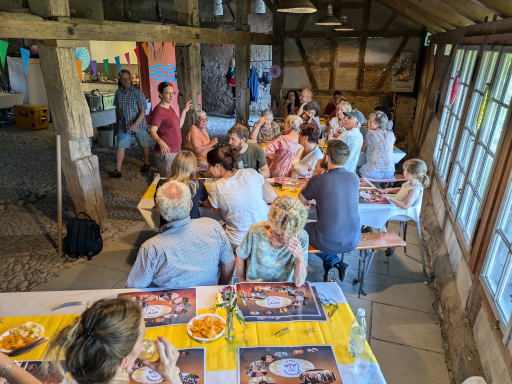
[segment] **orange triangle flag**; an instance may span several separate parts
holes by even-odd
[[[147,43],[143,43],[142,46],[144,50],[144,53],[145,51],[147,57],[149,57],[148,54]]]

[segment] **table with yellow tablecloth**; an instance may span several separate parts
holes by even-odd
[[[241,326],[235,321],[236,338],[228,343],[223,337],[213,343],[201,344],[188,336],[185,325],[179,325],[151,328],[146,331],[146,338],[167,337],[178,349],[201,347],[206,348],[206,377],[203,383],[210,384],[237,383],[237,347],[269,346],[332,345],[334,350],[343,384],[376,383],[383,384],[385,380],[376,359],[371,365],[369,373],[364,376],[357,375],[354,370],[354,358],[348,353],[348,344],[351,325],[354,316],[339,286],[334,283],[310,283],[327,298],[333,298],[340,307],[328,322],[251,323],[247,324],[244,341]],[[4,324],[0,324],[0,334],[17,325],[30,321],[41,324],[45,329],[44,337],[52,335],[64,326],[71,324],[74,318],[85,310],[86,306],[97,300],[104,298],[115,298],[118,294],[144,290],[130,289],[114,289],[108,290],[36,292],[0,293],[0,315]],[[197,302],[198,314],[207,313],[215,302],[215,297],[222,287],[217,285],[208,287],[197,287]],[[45,346],[41,346],[26,354],[18,357],[17,360],[38,360],[43,358]],[[85,305],[63,308],[51,313],[51,308],[68,301],[81,301]],[[294,328],[287,334],[279,338],[272,338],[275,332],[286,327]],[[307,335],[307,329],[315,327],[317,331]]]

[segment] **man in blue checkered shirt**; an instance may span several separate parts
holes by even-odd
[[[144,159],[144,163],[140,170],[142,172],[146,172],[150,169],[149,160],[149,135],[147,130],[148,126],[145,117],[145,113],[147,106],[146,98],[143,92],[132,84],[131,73],[124,68],[121,72],[120,80],[123,86],[116,91],[114,99],[114,104],[116,108],[117,151],[117,166],[116,170],[108,172],[111,177],[120,178],[122,175],[122,166],[125,154],[125,150],[130,147],[132,134],[134,135],[138,143],[141,148]]]
[[[127,288],[148,288],[152,283],[158,287],[175,288],[184,288],[198,286],[223,285],[229,284],[234,270],[235,260],[231,246],[225,232],[218,222],[210,218],[190,219],[190,211],[192,204],[190,188],[182,183],[174,180],[166,183],[158,189],[156,196],[156,204],[157,210],[169,223],[160,228],[160,233],[148,240],[140,247],[137,258],[126,283]]]

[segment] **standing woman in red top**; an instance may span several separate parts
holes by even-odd
[[[156,143],[154,150],[155,160],[161,177],[166,178],[170,172],[172,163],[175,157],[181,150],[182,137],[181,132],[181,127],[183,126],[187,112],[193,108],[192,101],[187,102],[179,117],[170,105],[175,94],[173,85],[167,82],[163,82],[158,85],[159,96],[161,101],[154,109],[152,113],[150,129],[150,136]]]

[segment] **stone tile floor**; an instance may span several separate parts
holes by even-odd
[[[433,311],[434,293],[423,281],[421,262],[416,227],[410,222],[407,237],[408,245],[406,255],[402,249],[397,249],[394,255],[388,258],[383,252],[376,253],[366,284],[367,295],[359,295],[356,287],[351,282],[357,273],[357,257],[353,255],[345,255],[345,261],[351,265],[351,271],[345,281],[339,284],[353,312],[364,307],[369,325],[368,330],[368,339],[380,364],[384,376],[389,384],[431,384],[447,384],[452,382],[445,361],[445,346],[442,339],[438,316]],[[155,234],[144,222],[140,222],[120,236],[108,243],[102,253],[89,262],[80,263],[68,269],[47,283],[36,286],[33,290],[41,291],[118,288],[124,288],[131,266],[135,260],[139,246],[147,239]],[[321,260],[314,255],[310,255],[308,274],[308,281],[322,281],[323,271]],[[398,232],[398,223],[390,223],[388,230]]]

